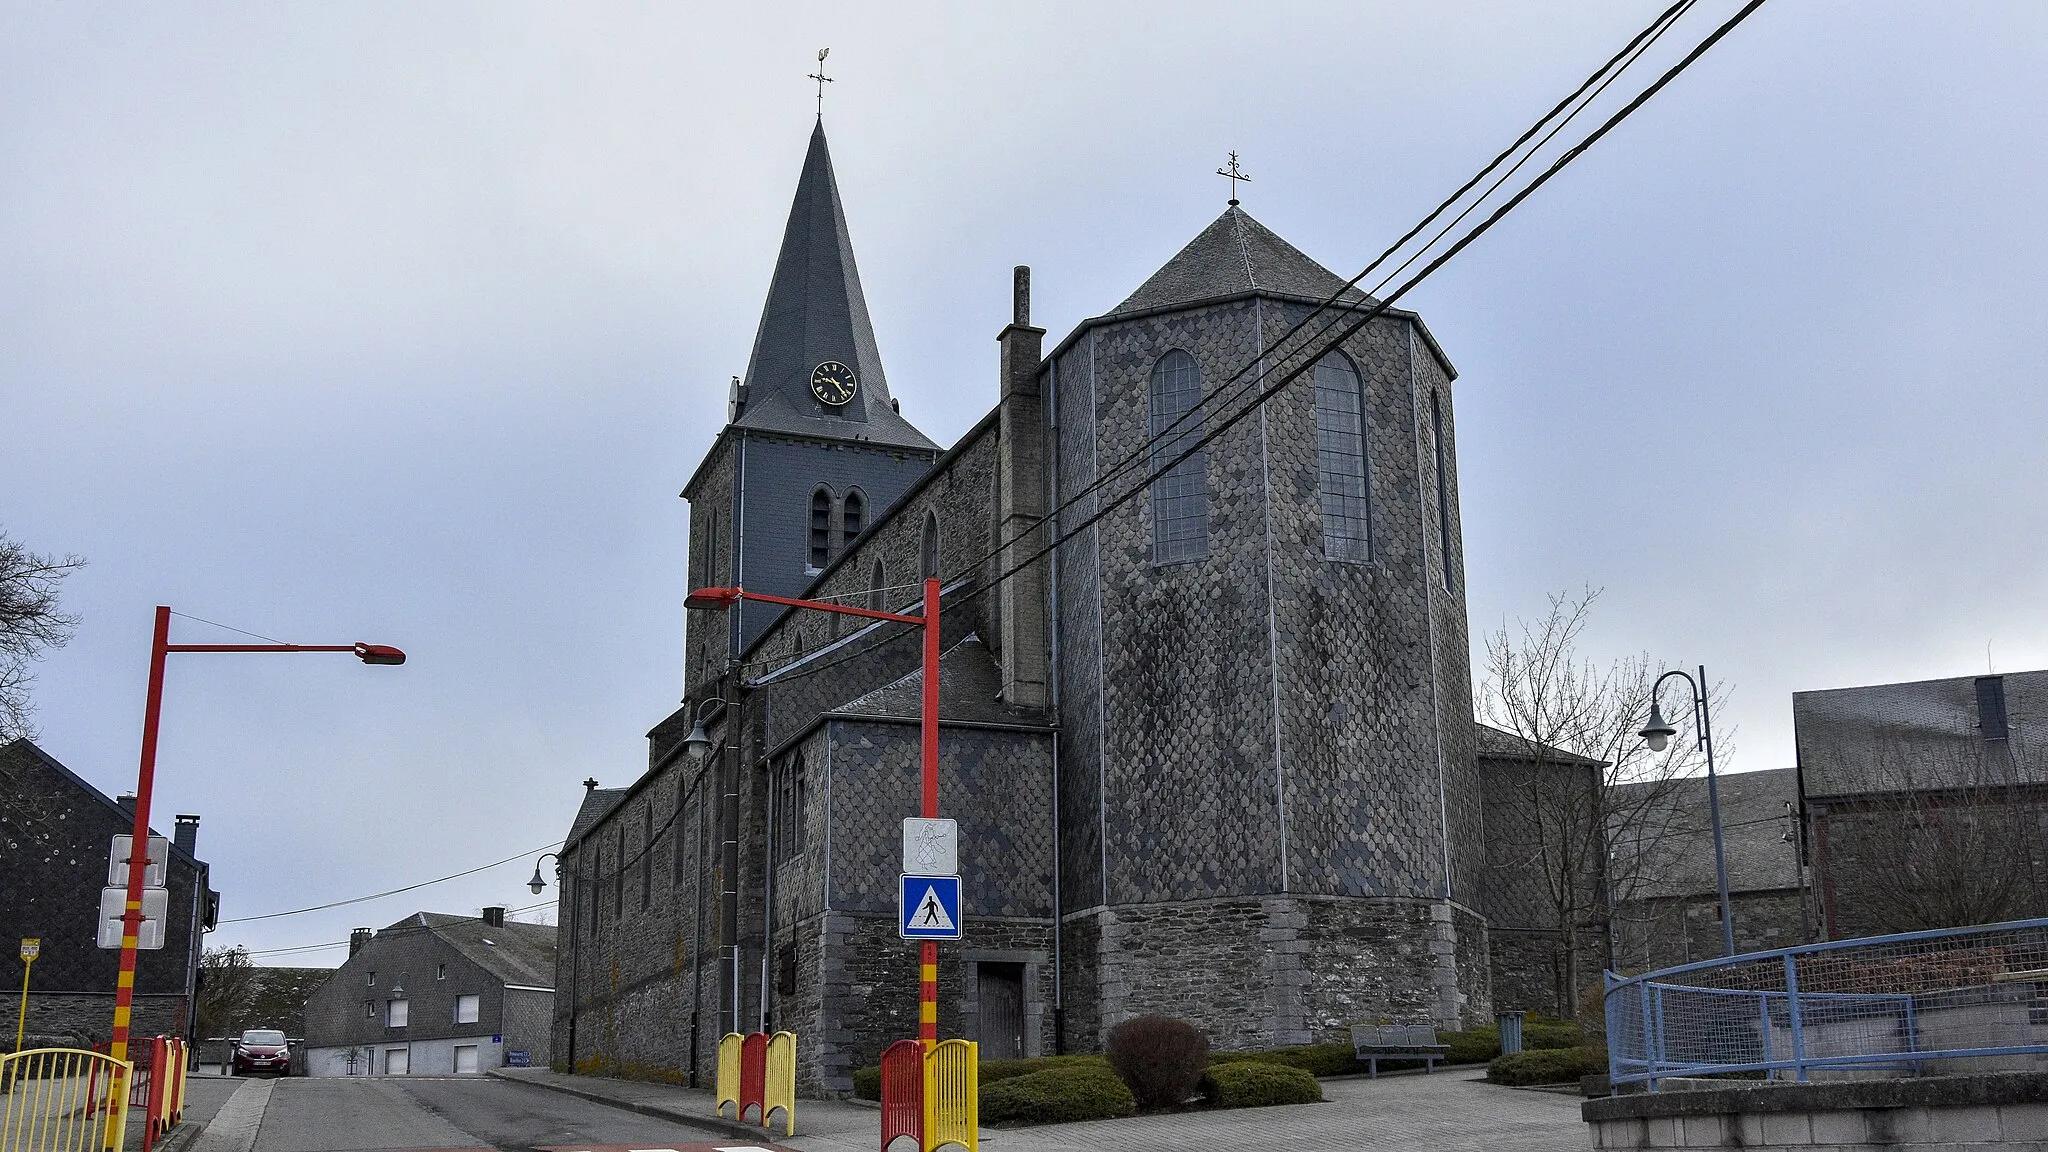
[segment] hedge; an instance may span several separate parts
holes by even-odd
[[[1497,1057],[1488,1064],[1487,1079],[1491,1082],[1512,1086],[1525,1086],[1576,1082],[1583,1076],[1603,1073],[1608,1070],[1608,1057],[1604,1048],[1586,1046],[1560,1049],[1532,1049],[1516,1054]]]
[[[1230,1061],[1210,1066],[1203,1078],[1200,1088],[1212,1106],[1230,1108],[1251,1107],[1318,1102],[1324,1098],[1321,1087],[1313,1075],[1300,1068],[1253,1060],[1249,1061]]]
[[[1070,1122],[1129,1116],[1137,1110],[1131,1091],[1105,1063],[1073,1063],[983,1084],[979,1094],[979,1119],[985,1124],[1037,1124]]]
[[[1082,1065],[1108,1068],[1101,1055],[1066,1055],[1024,1059],[980,1061],[978,1072],[979,1082],[984,1087],[992,1083],[1054,1068]],[[869,1100],[880,1100],[880,1069],[877,1064],[856,1069],[853,1075],[853,1092],[856,1097]]]

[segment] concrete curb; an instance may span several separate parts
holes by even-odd
[[[744,1138],[750,1142],[767,1141],[773,1144],[777,1136],[776,1130],[758,1125],[685,1111],[656,1103],[621,1099],[598,1092],[580,1089],[567,1085],[502,1074],[496,1071],[488,1071],[486,1076],[503,1082],[533,1087],[700,1129],[720,1135]],[[796,1132],[781,1139],[789,1139],[807,1135],[799,1127]]]

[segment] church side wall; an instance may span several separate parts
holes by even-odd
[[[1103,738],[1098,530],[1090,526],[1056,552],[1056,694],[1061,731],[1059,750],[1059,805],[1062,900],[1066,912],[1103,905],[1101,777]],[[1094,335],[1092,331],[1049,367],[1045,389],[1057,429],[1053,467],[1056,479],[1053,507],[1084,490],[1100,469],[1095,437]],[[1060,531],[1093,515],[1099,503],[1091,494],[1060,514],[1054,527]],[[1081,983],[1070,957],[1066,982],[1070,1020]]]
[[[1106,902],[1112,906],[1163,900],[1193,900],[1283,891],[1281,829],[1276,792],[1260,422],[1255,418],[1237,424],[1205,449],[1209,539],[1205,557],[1161,566],[1153,562],[1150,492],[1115,510],[1100,522],[1102,680],[1105,711]],[[1170,349],[1193,356],[1209,393],[1255,356],[1255,302],[1246,301],[1102,326],[1094,339],[1095,418],[1100,456],[1111,467],[1144,444],[1149,436],[1148,385],[1154,363]]]

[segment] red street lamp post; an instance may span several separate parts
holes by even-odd
[[[919,616],[746,591],[738,587],[716,587],[700,589],[686,597],[686,608],[723,611],[745,600],[915,625],[923,628],[921,735],[921,817],[928,819],[938,818],[938,701],[940,639],[939,618],[940,584],[937,578],[926,578],[923,588],[923,614]],[[928,1051],[937,1044],[937,943],[925,940],[921,945],[920,972],[920,1040]]]
[[[148,859],[149,823],[166,656],[175,652],[349,652],[371,665],[401,665],[406,655],[395,647],[359,643],[348,645],[241,644],[171,644],[168,637],[171,611],[167,606],[157,606],[142,741],[123,921],[123,931],[110,1054],[116,1060],[127,1060],[139,935],[142,919],[142,894]]]

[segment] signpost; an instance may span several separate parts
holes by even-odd
[[[31,968],[40,951],[40,938],[23,938],[20,943],[20,956],[24,966],[24,973],[17,1032],[16,1053],[21,1050],[25,1034],[25,1020]]]

